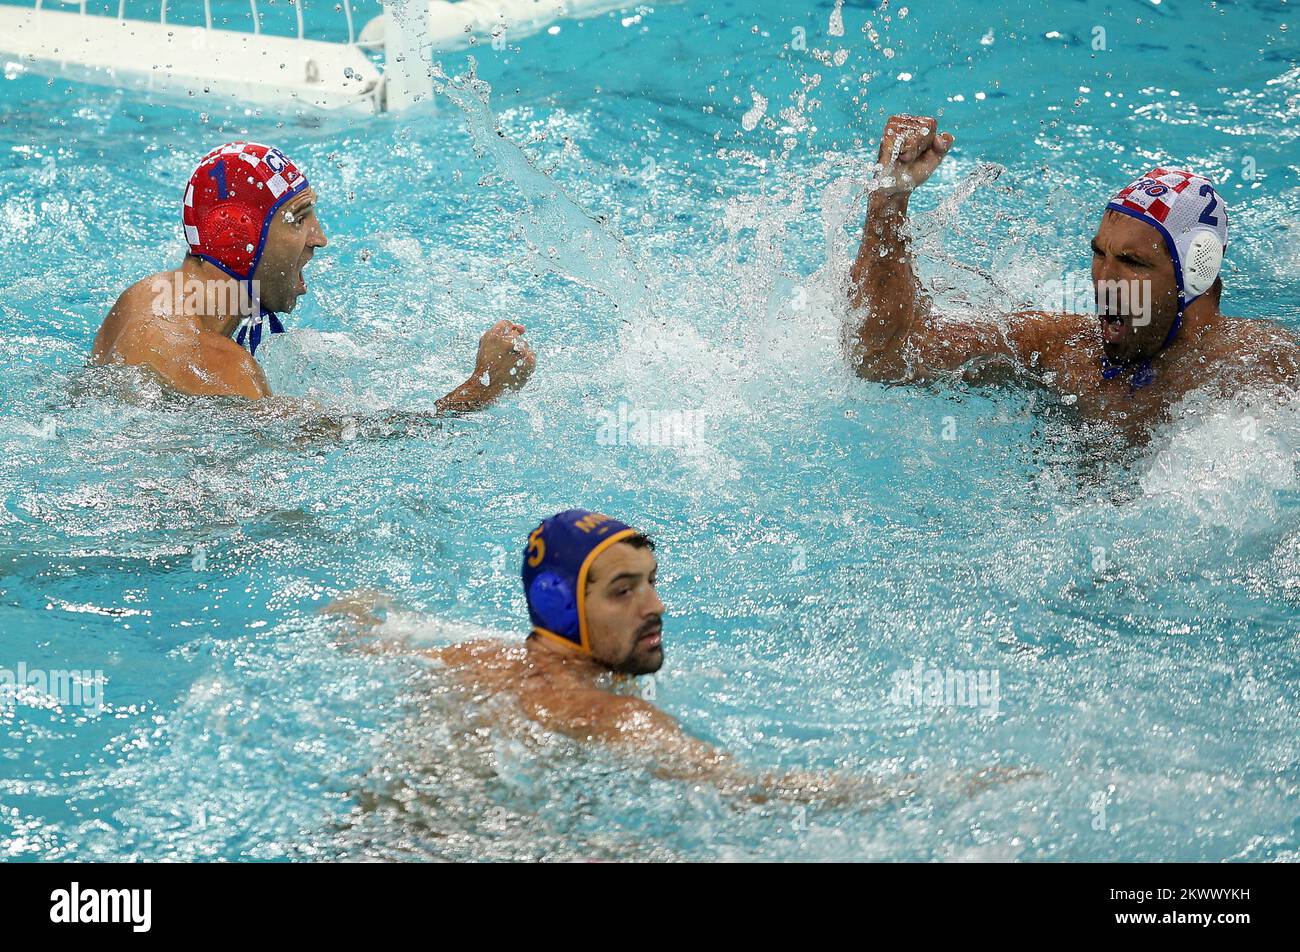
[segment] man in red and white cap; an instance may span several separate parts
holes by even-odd
[[[144,366],[173,388],[189,394],[262,398],[271,392],[255,354],[265,335],[284,331],[279,315],[291,311],[307,289],[304,271],[316,251],[328,243],[314,210],[316,195],[303,172],[278,149],[254,143],[236,142],[219,147],[204,157],[188,181],[181,214],[188,252],[180,267],[139,280],[120,296],[97,333],[92,356],[95,363]],[[475,410],[527,381],[536,360],[523,337],[524,326],[501,320],[481,338],[473,375],[437,403],[440,411]]]
[[[1227,243],[1227,208],[1209,179],[1187,171],[1155,168],[1120,191],[1108,203],[1092,242],[1092,314],[1028,311],[975,320],[936,315],[914,272],[907,219],[909,193],[928,179],[952,147],[953,136],[938,133],[934,118],[902,115],[889,119],[879,147],[880,176],[871,192],[862,243],[850,276],[853,320],[847,342],[851,360],[861,377],[884,382],[925,382],[951,372],[971,382],[1015,379],[1053,391],[1084,417],[1107,420],[1138,437],[1190,391],[1202,387],[1227,395],[1248,386],[1300,387],[1300,341],[1273,321],[1225,318],[1219,308],[1223,285],[1220,270]]]

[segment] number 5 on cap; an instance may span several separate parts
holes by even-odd
[[[533,567],[540,565],[544,558],[545,554],[545,543],[541,536],[544,528],[540,526],[529,535],[528,558],[528,564]]]

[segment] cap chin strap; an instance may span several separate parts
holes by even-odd
[[[533,625],[531,631],[534,634],[557,645],[561,645],[574,650],[580,654],[590,656],[591,652],[588,648],[573,639],[537,625]]]
[[[1151,361],[1173,343],[1180,328],[1185,308],[1182,292],[1179,293],[1179,309],[1167,335],[1155,354],[1135,364],[1114,364],[1103,354],[1101,358],[1103,380],[1111,380],[1132,369],[1132,375],[1129,380],[1131,393],[1150,384],[1156,379]]]
[[[262,340],[264,323],[269,323],[269,333],[274,334],[285,333],[285,327],[276,314],[263,308],[259,305],[259,313],[256,317],[249,315],[241,324],[235,339],[239,345],[248,347],[251,356],[255,356],[257,348]]]

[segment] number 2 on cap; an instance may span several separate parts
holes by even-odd
[[[1219,224],[1218,217],[1210,214],[1217,207],[1218,199],[1214,194],[1212,186],[1208,184],[1201,185],[1199,193],[1201,196],[1210,195],[1211,201],[1201,214],[1199,222],[1215,227]]]

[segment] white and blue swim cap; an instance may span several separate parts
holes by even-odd
[[[1213,285],[1218,276],[1227,244],[1227,209],[1222,199],[1208,178],[1186,171],[1155,168],[1116,194],[1105,208],[1127,215],[1151,225],[1160,232],[1172,259],[1179,290],[1180,313]]]

